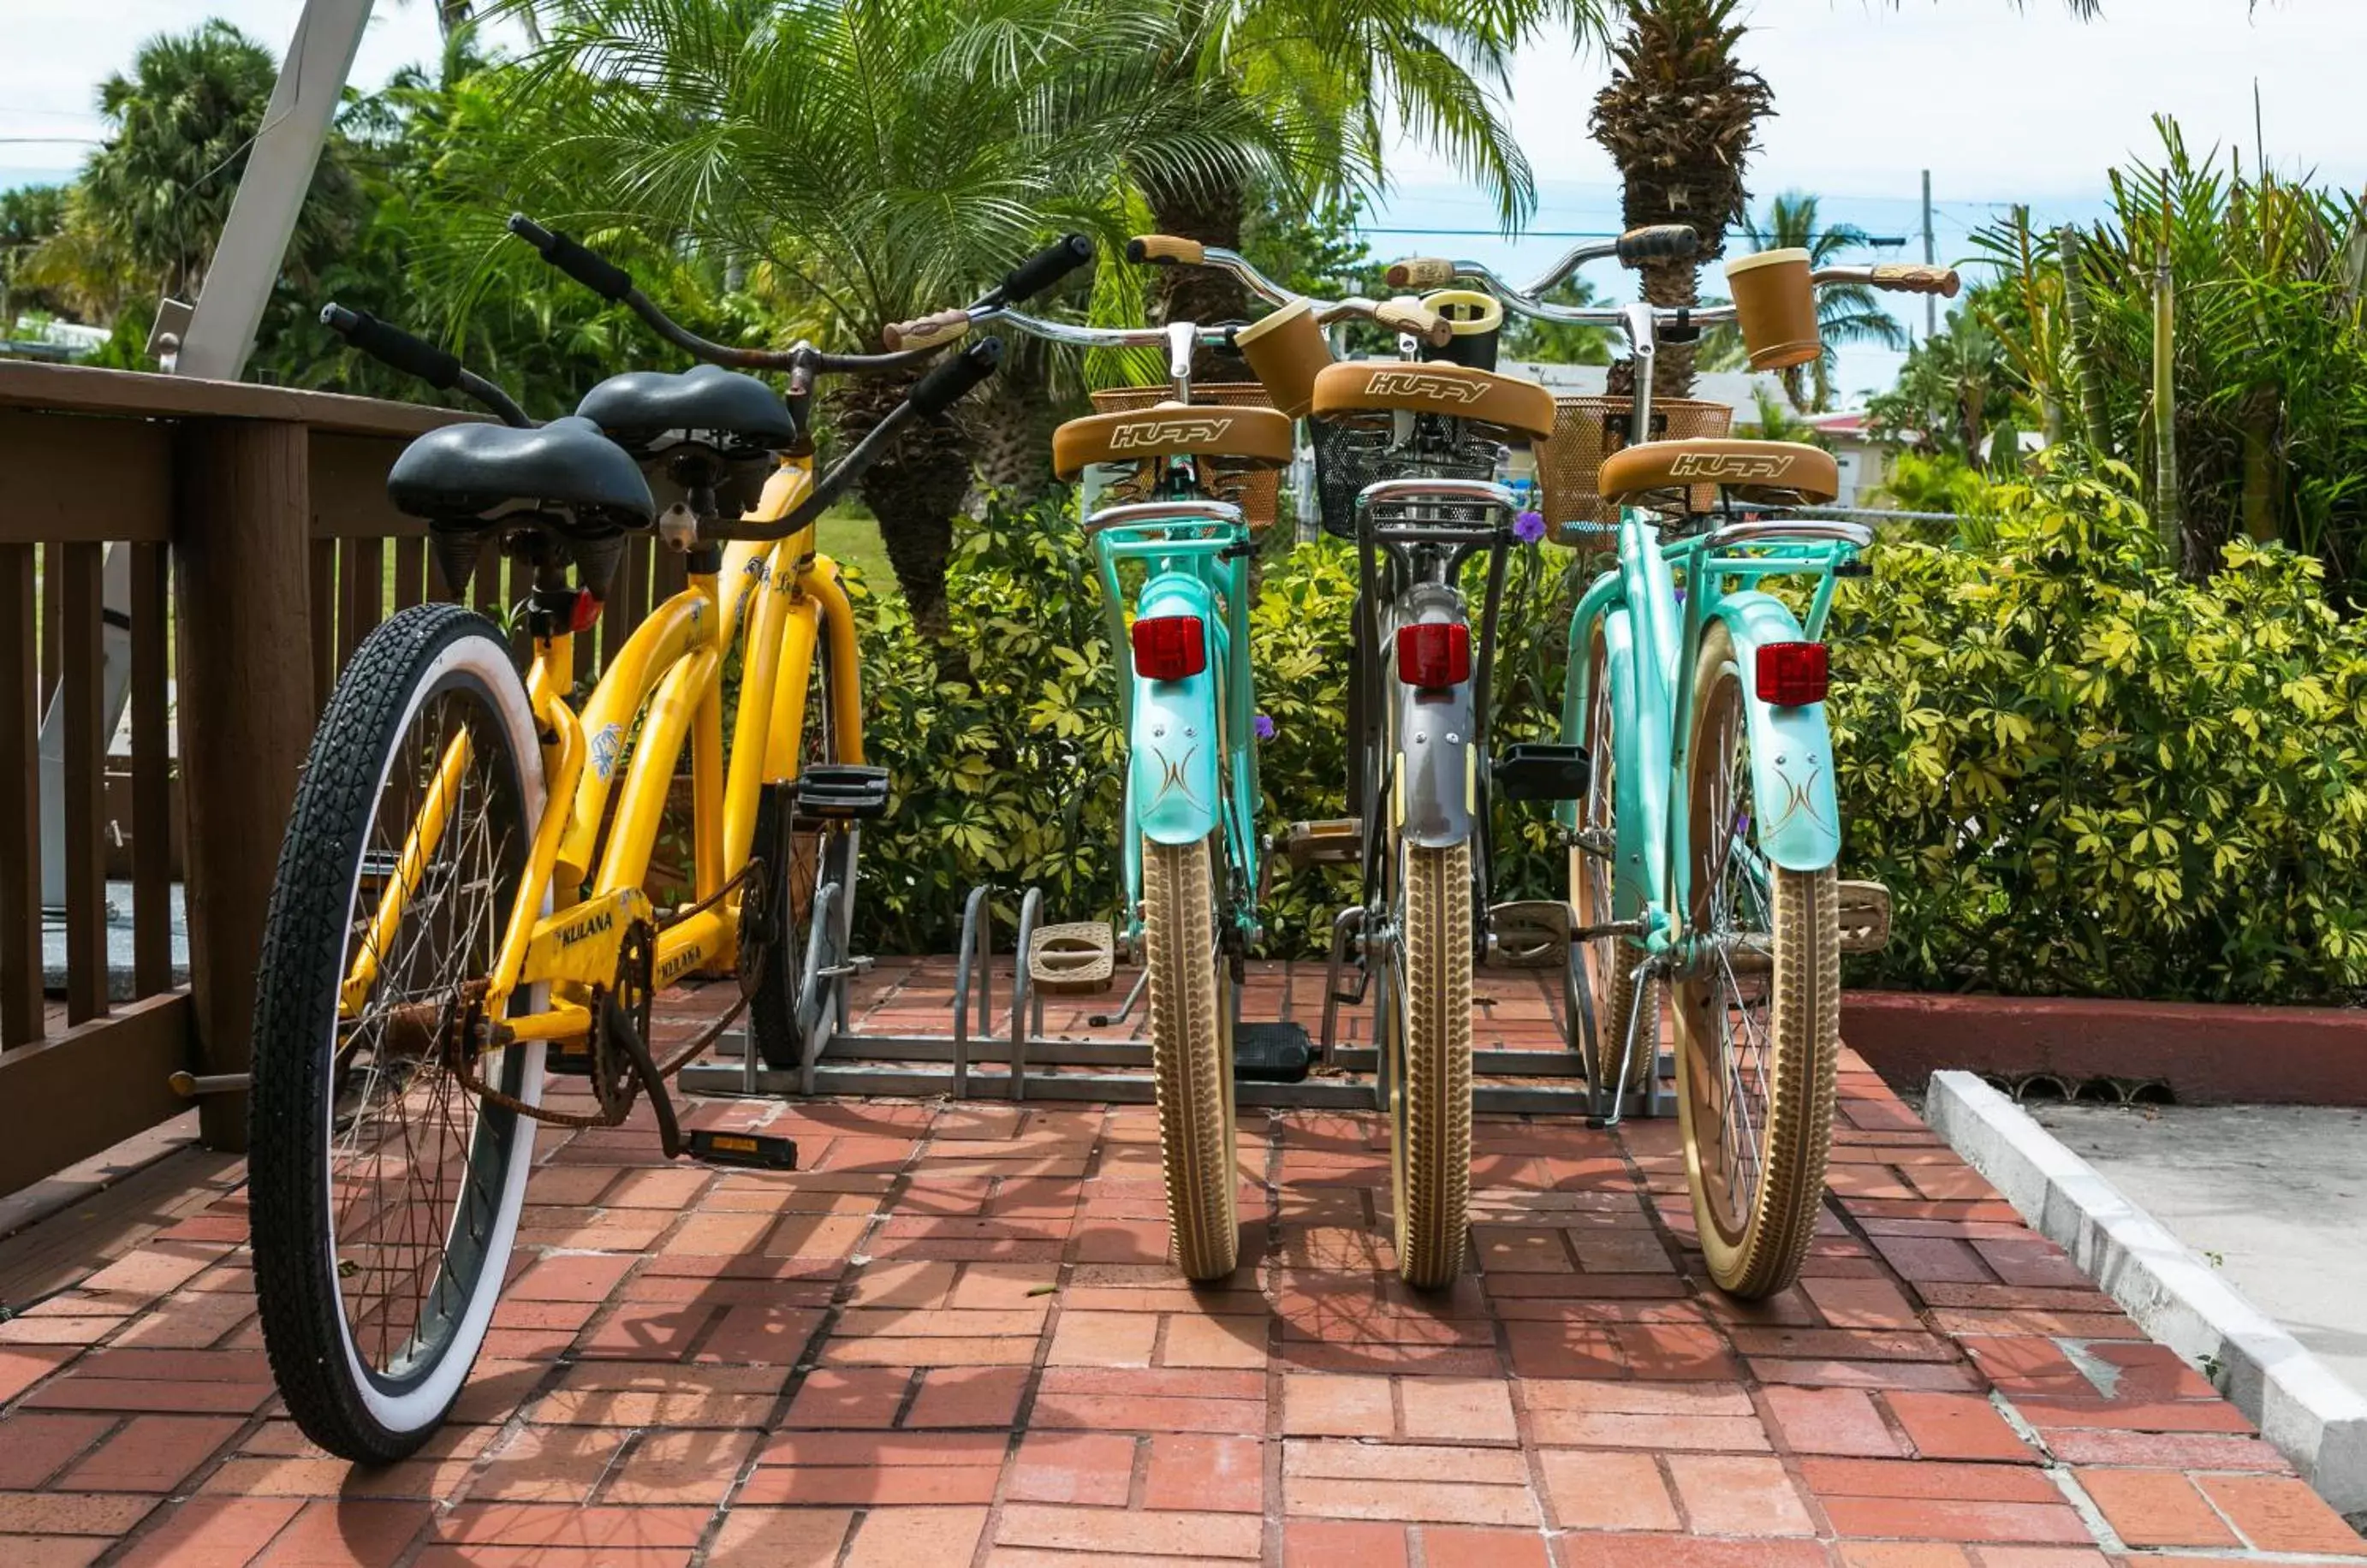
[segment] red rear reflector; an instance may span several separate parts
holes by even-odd
[[[1422,623],[1401,626],[1397,633],[1398,670],[1402,682],[1420,688],[1447,688],[1468,680],[1470,670],[1470,637],[1467,626],[1458,623]]]
[[[1172,681],[1196,675],[1206,668],[1206,657],[1204,623],[1199,616],[1182,615],[1137,619],[1130,632],[1136,669],[1139,675],[1152,680]]]
[[[571,609],[569,626],[571,633],[579,634],[588,631],[597,621],[602,611],[604,602],[588,588],[580,591]]]
[[[1801,706],[1823,701],[1829,688],[1829,655],[1827,644],[1801,641],[1766,644],[1759,649],[1755,670],[1755,690],[1760,700],[1779,706]]]

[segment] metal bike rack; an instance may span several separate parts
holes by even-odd
[[[1052,1035],[1044,1029],[1044,1000],[1024,959],[1043,916],[1040,888],[1023,890],[1012,952],[1020,956],[1007,1009],[995,1006],[992,886],[980,886],[965,901],[946,1032],[856,1032],[847,1013],[849,973],[835,976],[805,1057],[791,1070],[770,1068],[757,1059],[744,1024],[718,1040],[719,1059],[692,1064],[679,1074],[683,1089],[703,1095],[777,1098],[825,1095],[1059,1102],[1150,1103],[1156,1099],[1150,1047],[1146,1040]],[[1309,1076],[1298,1084],[1237,1080],[1236,1102],[1245,1106],[1353,1110],[1381,1109],[1376,1046],[1337,1042],[1338,1009],[1361,1000],[1362,989],[1344,996],[1327,979],[1323,1028]],[[1483,1112],[1594,1116],[1600,1111],[1575,1052],[1482,1048],[1474,1051],[1475,1109]],[[1628,1117],[1660,1115],[1666,1100],[1656,1071],[1650,1094],[1628,1094],[1621,1110]],[[1334,958],[1344,958],[1362,914],[1351,908],[1334,923]],[[1565,966],[1565,1005],[1590,1020],[1584,985]],[[1141,998],[1139,981],[1120,1007],[1094,1017],[1099,1024],[1127,1019]]]

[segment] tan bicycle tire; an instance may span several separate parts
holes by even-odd
[[[1174,1258],[1181,1271],[1195,1281],[1222,1279],[1233,1273],[1239,1259],[1234,1100],[1230,1066],[1229,1018],[1222,964],[1214,939],[1212,853],[1208,840],[1180,846],[1146,840],[1142,843],[1145,964],[1161,1161]]]
[[[1756,1143],[1759,1177],[1746,1214],[1719,1202],[1724,1184],[1704,1157],[1727,1131],[1722,1075],[1716,1096],[1707,1092],[1705,1053],[1716,1045],[1708,1016],[1716,988],[1697,976],[1674,987],[1681,1133],[1697,1230],[1711,1279],[1727,1293],[1744,1299],[1764,1298],[1794,1283],[1808,1253],[1821,1212],[1838,1084],[1840,978],[1837,872],[1830,866],[1808,872],[1770,866],[1770,994],[1765,1036],[1767,1097]],[[1688,800],[1709,801],[1707,769],[1720,764],[1703,730],[1720,701],[1740,702],[1739,672],[1730,636],[1720,625],[1706,634],[1696,671],[1694,710],[1689,720]],[[1696,898],[1701,897],[1701,864],[1696,861]],[[1692,834],[1699,856],[1706,834]]]
[[[1429,1290],[1450,1286],[1460,1272],[1467,1237],[1472,1134],[1472,983],[1471,848],[1467,842],[1443,848],[1403,848],[1405,992],[1398,1000],[1395,1024],[1402,1032],[1401,1075],[1396,1085],[1403,1113],[1392,1117],[1392,1192],[1395,1242],[1401,1278],[1412,1288]]]

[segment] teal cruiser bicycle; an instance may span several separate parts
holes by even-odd
[[[1954,296],[1954,273],[1921,265],[1812,269],[1806,251],[1761,252],[1727,266],[1735,305],[1713,310],[1572,310],[1536,298],[1584,263],[1615,254],[1603,245],[1578,248],[1525,291],[1507,286],[1478,262],[1420,259],[1391,267],[1392,287],[1476,283],[1523,317],[1621,330],[1633,352],[1637,383],[1625,445],[1603,462],[1596,491],[1619,520],[1546,518],[1564,542],[1608,541],[1616,559],[1580,596],[1571,622],[1561,738],[1588,756],[1588,792],[1559,809],[1569,849],[1574,954],[1593,1000],[1594,1031],[1570,1024],[1605,1122],[1616,1122],[1632,1090],[1656,1085],[1662,993],[1672,1015],[1681,1131],[1698,1235],[1715,1283],[1737,1297],[1766,1297],[1796,1279],[1820,1211],[1837,1079],[1840,955],[1887,939],[1888,896],[1877,884],[1841,883],[1833,749],[1823,706],[1829,670],[1823,635],[1838,577],[1853,574],[1872,530],[1830,506],[1839,491],[1834,457],[1809,445],[1729,439],[1655,440],[1650,381],[1658,342],[1720,322],[1738,321],[1755,370],[1805,364],[1818,356],[1814,288],[1838,282]],[[1779,580],[1806,587],[1805,616],[1767,588]]]
[[[996,302],[898,324],[886,334],[891,351],[952,342],[983,321],[1076,348],[1163,349],[1168,359],[1168,399],[1155,406],[1072,419],[1055,432],[1054,470],[1083,483],[1087,529],[1104,600],[1128,742],[1123,822],[1123,910],[1119,930],[1078,938],[1087,958],[1123,951],[1141,956],[1173,1253],[1185,1277],[1210,1280],[1232,1274],[1240,1255],[1233,1148],[1235,1077],[1297,1082],[1309,1066],[1305,1040],[1259,1037],[1238,1022],[1238,993],[1248,949],[1260,939],[1255,697],[1250,654],[1250,563],[1257,547],[1237,496],[1248,475],[1288,465],[1294,451],[1294,420],[1274,409],[1193,402],[1191,364],[1199,349],[1234,350],[1242,329],[1179,321],[1155,328],[1102,329],[1036,320]],[[1323,321],[1357,316],[1437,336],[1444,326],[1418,302],[1353,299],[1309,305]]]

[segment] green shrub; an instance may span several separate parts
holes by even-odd
[[[1851,980],[1934,989],[2288,1002],[2354,1000],[2367,979],[2367,887],[2359,858],[2367,835],[2367,629],[2327,610],[2317,560],[2238,539],[2225,546],[2225,569],[2203,584],[2153,568],[2152,533],[2125,468],[2093,478],[2048,473],[1991,491],[1991,542],[1979,551],[1890,541],[1870,553],[1871,579],[1845,584],[1833,618],[1835,739],[1846,831],[1843,874],[1882,879],[1894,890],[1896,926],[1889,948],[1853,964]]]
[[[1833,622],[1836,748],[1847,834],[1843,874],[1881,879],[1894,890],[1897,929],[1888,951],[1852,963],[1851,981],[1936,989],[2280,1001],[2344,1001],[2367,986],[2367,626],[2330,614],[2316,560],[2238,541],[2212,581],[2190,585],[2150,565],[2153,535],[2124,469],[2093,478],[2045,473],[1987,492],[1981,548],[1886,539],[1869,553],[1871,578],[1843,583]],[[1115,914],[1123,749],[1098,586],[1071,506],[1059,498],[964,525],[949,577],[954,635],[941,651],[924,647],[893,602],[859,594],[875,757],[894,773],[892,813],[866,835],[861,919],[869,951],[949,952],[969,888],[992,882],[1006,934],[1020,887],[1041,885],[1052,919]],[[1355,563],[1346,546],[1268,538],[1252,633],[1260,703],[1276,732],[1261,749],[1262,831],[1344,810],[1346,630]],[[1549,735],[1558,706],[1576,564],[1558,549],[1528,549],[1512,565],[1496,682],[1500,740]],[[1354,881],[1340,869],[1295,876],[1276,863],[1265,898],[1269,956],[1319,955]],[[1559,896],[1564,859],[1544,810],[1506,807],[1494,825],[1499,899]]]
[[[890,814],[866,834],[861,940],[878,952],[950,952],[969,889],[991,882],[1005,922],[1016,915],[1017,889],[1041,886],[1048,919],[1114,917],[1119,897],[1119,825],[1125,750],[1100,590],[1071,500],[1062,491],[1029,508],[997,506],[960,529],[947,576],[952,636],[934,650],[916,635],[899,603],[855,590],[863,633],[869,752],[894,778]],[[1356,578],[1353,550],[1334,539],[1296,545],[1276,532],[1263,541],[1261,597],[1252,611],[1252,654],[1260,709],[1274,721],[1274,736],[1260,747],[1261,831],[1345,814],[1347,626]],[[1509,739],[1547,734],[1557,714],[1569,604],[1565,551],[1523,548],[1508,581],[1497,721]],[[1263,901],[1270,956],[1322,953],[1336,909],[1355,898],[1354,877],[1338,867],[1295,874],[1275,856]],[[1501,897],[1548,896],[1563,874],[1546,811],[1508,807],[1497,824]]]

